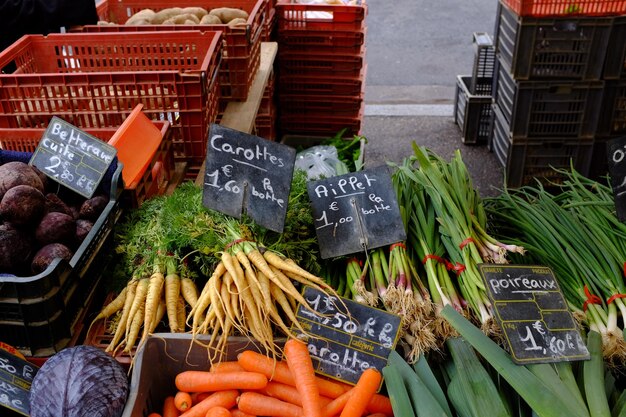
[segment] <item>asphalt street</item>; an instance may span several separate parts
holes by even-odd
[[[485,32],[493,36],[497,4],[497,0],[444,0],[438,1],[410,0],[367,0],[368,5],[366,45],[367,72],[365,94],[366,109],[361,133],[367,137],[366,160],[370,166],[390,161],[398,162],[412,153],[411,142],[428,147],[445,158],[449,158],[459,149],[472,177],[475,186],[483,196],[497,194],[503,183],[503,170],[493,154],[484,146],[469,146],[461,143],[461,133],[453,118],[456,76],[471,74],[474,60],[473,32]]]

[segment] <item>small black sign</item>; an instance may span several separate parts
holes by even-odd
[[[241,217],[243,211],[260,225],[270,230],[282,233],[287,208],[296,154],[293,148],[255,136],[221,126],[213,123],[210,128],[207,146],[206,168],[204,180],[203,203],[205,207],[216,210],[237,218]]]
[[[373,367],[380,371],[387,363],[388,355],[395,346],[398,338],[401,319],[399,316],[346,299],[330,296],[316,289],[306,286],[303,295],[309,308],[299,305],[297,311],[298,322],[311,336],[308,340],[309,349],[316,372],[351,383],[356,383],[364,370]],[[301,333],[295,328],[291,328],[296,333]]]
[[[519,364],[585,360],[591,358],[551,269],[542,266],[480,264],[479,268],[486,285],[488,295],[493,304],[496,318],[509,345],[512,359]]]
[[[95,191],[117,153],[117,149],[57,117],[52,118],[29,163],[39,169],[52,179],[70,188],[86,198],[92,197]]]
[[[618,219],[622,222],[626,221],[626,136],[622,136],[608,141],[607,146],[608,165],[609,169]]]
[[[0,349],[0,410],[4,407],[26,416],[30,415],[29,401],[30,389],[33,380],[39,368],[32,364],[14,355],[3,349]]]
[[[386,166],[375,168],[307,183],[308,193],[312,206],[317,237],[320,245],[321,257],[325,259],[354,253],[387,245],[405,240],[406,235],[391,180],[391,174]]]

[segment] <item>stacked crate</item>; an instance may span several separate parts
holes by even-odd
[[[574,10],[560,0],[502,0],[498,7],[495,36],[496,56],[496,68],[494,76],[493,130],[489,145],[505,169],[507,186],[516,187],[531,183],[538,179],[547,184],[559,183],[563,176],[552,168],[570,169],[570,165],[584,175],[591,175],[593,160],[593,151],[605,86],[602,76],[603,67],[615,18],[611,14],[624,13],[626,1],[578,1]]]
[[[276,6],[278,21],[278,37],[279,47],[277,69],[280,73],[278,85],[279,132],[284,135],[334,136],[345,128],[345,136],[359,134],[364,109],[365,59],[365,25],[366,5],[331,5],[290,3],[280,0]]]
[[[277,109],[275,101],[275,73],[273,70],[270,75],[266,86],[263,95],[255,120],[254,126],[255,130],[254,134],[267,140],[275,141],[277,137],[276,129],[277,115]]]
[[[486,144],[491,134],[491,124],[492,112],[491,107],[493,74],[495,62],[495,49],[491,38],[487,33],[477,32],[472,35],[475,52],[472,76],[458,75],[457,79],[454,108],[455,108],[454,117],[455,122],[459,127],[462,134],[462,143],[467,144]]]
[[[593,160],[591,176],[597,178],[604,176],[608,170],[608,163],[606,149],[607,140],[626,135],[626,16],[620,16],[615,18],[607,51],[603,73],[603,78],[605,82],[605,89],[594,145]]]

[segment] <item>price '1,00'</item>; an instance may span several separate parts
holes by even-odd
[[[230,192],[234,194],[238,194],[241,192],[241,188],[238,184],[236,180],[228,180],[223,186],[219,185],[219,178],[220,170],[216,168],[216,170],[210,173],[206,174],[207,179],[211,179],[204,183],[221,191],[224,190]],[[225,165],[221,170],[224,174],[227,178],[231,176],[232,169],[232,165]]]
[[[350,223],[355,219],[351,216],[348,216],[339,218],[336,222],[332,223],[329,222],[328,219],[326,211],[324,210],[320,218],[315,219],[316,222],[321,222],[322,224],[317,227],[317,229],[326,228],[324,227],[331,226],[336,226],[341,224]]]

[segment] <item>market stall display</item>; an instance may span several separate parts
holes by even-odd
[[[4,396],[15,386],[28,387],[33,376],[31,415],[63,414],[167,417],[182,416],[428,417],[435,416],[620,416],[626,414],[624,316],[624,227],[616,210],[617,191],[590,176],[601,142],[620,134],[623,51],[623,1],[590,12],[588,1],[549,11],[528,10],[510,0],[499,4],[495,49],[478,47],[473,77],[459,77],[455,116],[467,126],[468,110],[482,91],[480,116],[493,115],[494,134],[489,143],[508,171],[500,196],[481,199],[458,149],[448,160],[416,142],[402,161],[364,169],[365,138],[358,136],[364,101],[366,4],[336,0],[328,5],[269,1],[171,4],[103,1],[98,9],[106,23],[63,35],[27,36],[0,54],[0,62],[18,68],[0,75],[0,342],[12,344],[42,368],[18,379],[7,361],[0,361],[0,404],[23,400]],[[57,172],[42,176],[22,161],[36,164],[37,147],[54,123],[93,134],[97,154],[104,140],[116,145],[120,164],[112,164],[91,201],[67,178],[57,178],[57,198],[38,189]],[[18,262],[31,241],[53,245],[41,270]],[[273,200],[282,181],[289,184],[279,210],[264,208],[265,218],[257,217],[249,200]],[[237,207],[223,207],[223,193],[206,193],[203,186],[243,196]],[[278,61],[275,73],[271,66],[277,45],[260,44],[272,36],[272,18],[277,26]],[[280,157],[286,171],[251,162],[256,158],[275,163]],[[76,221],[71,205],[89,201]],[[286,144],[300,149],[284,149],[289,159],[271,149]],[[213,166],[211,151],[229,155]],[[277,145],[276,119],[286,135]],[[186,164],[188,182],[175,173]],[[82,234],[80,244],[68,231]]]

